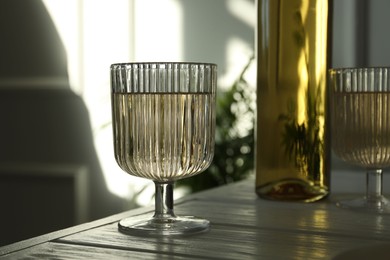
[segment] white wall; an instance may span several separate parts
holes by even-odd
[[[368,0],[369,6],[369,15],[368,13],[369,21],[369,32],[367,36],[368,38],[368,65],[373,66],[390,66],[390,0]]]
[[[333,67],[373,66],[390,66],[390,35],[389,31],[390,23],[390,1],[386,0],[333,0],[334,4],[333,23]]]

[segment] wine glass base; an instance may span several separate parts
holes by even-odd
[[[125,234],[139,236],[170,236],[191,235],[206,232],[210,229],[210,222],[207,220],[194,217],[190,216],[162,218],[151,218],[148,216],[140,215],[123,219],[118,223],[118,227],[119,231]]]
[[[337,207],[353,210],[362,212],[366,212],[380,214],[390,214],[390,201],[384,197],[383,196],[376,200],[369,200],[365,197],[349,200],[343,200],[336,203]]]

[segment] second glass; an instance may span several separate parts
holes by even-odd
[[[390,68],[352,68],[330,69],[331,108],[332,128],[332,146],[335,153],[342,159],[347,162],[361,167],[366,169],[367,188],[365,197],[337,202],[340,207],[379,213],[390,213],[390,206],[389,201],[382,195],[382,170],[390,165]]]

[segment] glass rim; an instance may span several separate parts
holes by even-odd
[[[329,69],[328,79],[329,83],[332,93],[366,93],[375,92],[386,93],[390,93],[390,67],[380,66],[375,67],[359,67],[339,68],[335,68]]]
[[[133,62],[131,63],[116,63],[111,65],[110,69],[111,87],[112,93],[164,93],[168,92],[177,93],[215,93],[216,89],[217,75],[218,66],[212,63],[180,62]]]
[[[350,72],[367,71],[385,70],[390,70],[390,66],[373,66],[371,67],[337,67],[328,69],[328,72],[331,73],[335,73],[340,72],[338,73]]]
[[[114,69],[118,67],[122,67],[120,68],[139,65],[143,66],[144,65],[158,65],[156,66],[163,65],[203,65],[208,66],[217,67],[217,65],[216,63],[204,62],[178,62],[174,61],[172,62],[166,61],[168,62],[130,62],[114,63],[109,66],[111,67],[109,68]]]

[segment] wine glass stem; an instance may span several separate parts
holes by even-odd
[[[175,217],[174,210],[173,211],[174,204],[173,193],[173,189],[174,183],[172,182],[161,183],[159,182],[155,182],[155,213],[154,218],[157,219],[163,219]]]
[[[367,190],[366,197],[368,201],[378,201],[382,196],[382,170],[380,169],[375,169],[373,170],[367,170],[366,176],[366,180]]]

